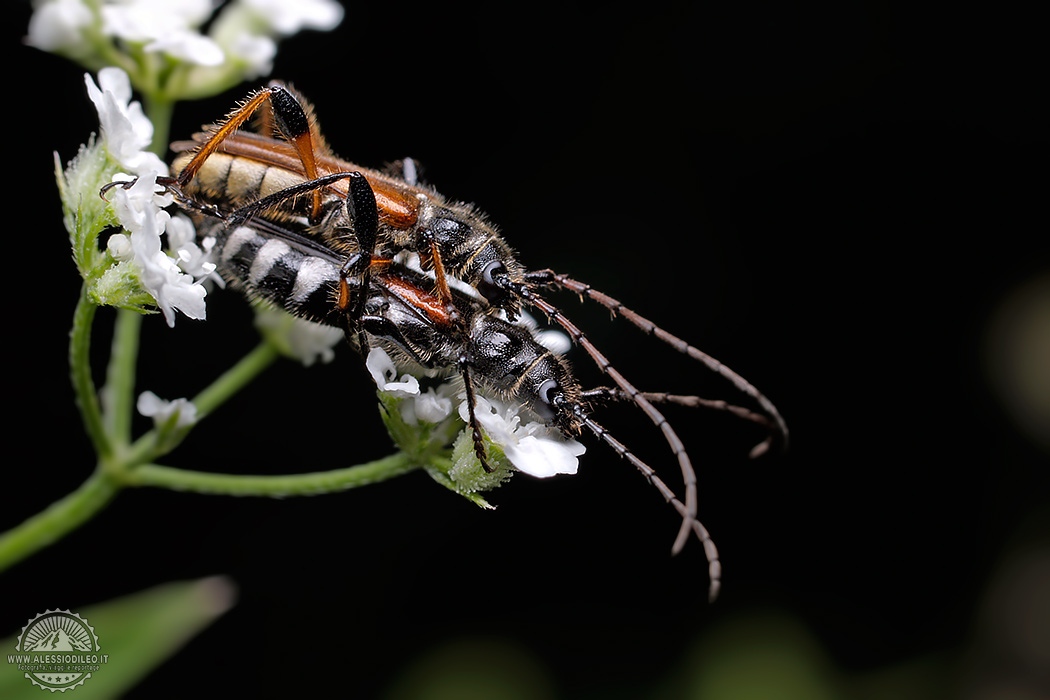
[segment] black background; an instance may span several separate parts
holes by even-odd
[[[780,610],[805,624],[843,674],[862,674],[934,654],[966,651],[981,598],[1007,553],[1047,539],[1047,453],[1012,421],[989,382],[990,319],[1011,290],[1050,271],[1046,230],[1045,42],[1032,16],[882,3],[740,4],[707,10],[661,2],[604,7],[565,2],[462,9],[355,3],[337,31],[301,34],[283,43],[272,76],[290,81],[313,101],[335,151],[368,166],[412,155],[441,192],[485,209],[530,268],[550,267],[590,283],[735,368],[778,404],[793,433],[789,453],[748,461],[757,433],[722,415],[669,410],[700,472],[701,516],[720,548],[725,572],[722,599],[706,604],[706,565],[695,541],[678,558],[668,556],[678,517],[629,465],[591,439],[578,476],[539,481],[522,476],[489,495],[497,510],[485,513],[418,473],[342,494],[279,501],[223,498],[153,490],[125,492],[91,522],[0,578],[3,629],[14,631],[44,608],[84,606],[169,581],[224,573],[239,586],[238,605],[143,684],[133,697],[186,697],[218,663],[257,670],[223,681],[261,698],[307,689],[320,669],[343,668],[353,697],[377,697],[410,661],[454,639],[509,639],[538,658],[565,697],[634,697],[666,675],[704,632],[753,610]],[[1,527],[12,526],[74,489],[90,474],[94,460],[71,397],[66,358],[69,320],[78,294],[52,176],[52,150],[68,160],[97,124],[77,65],[19,44],[6,83],[8,259],[6,472]],[[286,473],[341,467],[390,454],[366,373],[343,347],[335,363],[308,369],[284,361],[203,424],[165,464],[227,472]],[[232,294],[215,294],[206,324],[180,318],[172,331],[156,316],[144,322],[141,386],[168,398],[193,395],[256,343],[249,310]],[[556,300],[637,386],[736,400],[731,388],[627,324],[566,294]],[[656,429],[625,406],[598,417],[677,488],[677,466]],[[215,98],[177,106],[173,139],[222,114],[254,83]],[[21,2],[9,27],[9,45],[20,43],[30,12]],[[112,313],[101,311],[95,347],[102,367]],[[586,384],[602,382],[582,353],[572,356]]]

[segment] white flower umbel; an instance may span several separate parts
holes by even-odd
[[[215,276],[215,265],[207,257],[213,242],[206,240],[204,249],[197,245],[192,224],[183,216],[173,217],[164,209],[173,203],[173,197],[156,184],[157,175],[167,175],[168,168],[158,157],[145,150],[149,145],[154,130],[138,103],[131,101],[131,88],[126,74],[116,67],[100,70],[97,86],[89,74],[84,77],[88,93],[98,112],[104,147],[113,161],[137,176],[128,187],[119,186],[109,189],[107,195],[119,222],[126,232],[111,236],[106,247],[115,265],[99,274],[92,289],[93,296],[98,302],[142,310],[144,304],[132,287],[137,286],[144,290],[164,315],[169,327],[174,325],[176,309],[193,319],[204,319],[206,291],[201,280]],[[168,234],[171,255],[162,250],[161,235]],[[133,176],[120,173],[115,177],[127,181]]]
[[[25,42],[40,49],[64,55],[93,70],[117,64],[128,72],[136,89],[169,102],[176,100],[209,96],[270,72],[278,40],[304,30],[331,30],[343,20],[343,8],[337,0],[234,0],[222,4],[211,0],[37,0]]]
[[[185,240],[185,230],[181,234],[185,250],[173,257],[162,250],[161,235],[171,223],[171,216],[160,207],[170,204],[170,195],[159,195],[156,191],[156,173],[144,172],[129,188],[117,187],[112,189],[110,199],[119,221],[128,234],[114,234],[107,244],[108,250],[117,262],[131,263],[137,273],[138,281],[153,299],[162,312],[169,326],[174,326],[176,309],[192,319],[204,319],[206,290],[201,282],[185,272],[179,265],[180,258],[191,261],[207,275],[214,271],[214,266],[198,259],[200,251],[195,244]],[[183,220],[175,227],[184,229],[189,223]]]

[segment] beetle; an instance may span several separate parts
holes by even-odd
[[[717,548],[707,529],[653,469],[593,418],[595,409],[612,401],[630,401],[652,417],[653,404],[666,403],[725,410],[771,430],[769,417],[738,406],[691,396],[629,391],[605,386],[585,390],[568,362],[541,343],[531,326],[492,313],[480,300],[458,287],[451,291],[463,315],[460,323],[449,316],[441,299],[429,289],[432,278],[422,271],[394,260],[376,261],[367,286],[361,279],[346,274],[342,255],[294,228],[260,218],[247,225],[228,227],[219,220],[203,221],[200,233],[217,237],[217,270],[230,285],[252,300],[262,300],[307,320],[343,328],[350,342],[382,347],[399,359],[400,367],[415,366],[442,376],[460,375],[476,453],[484,466],[486,461],[482,432],[474,413],[479,394],[507,400],[572,439],[587,429],[635,467],[682,516],[684,531],[695,536],[703,545],[708,563],[709,600],[715,600],[721,587],[721,567]],[[657,422],[674,454],[679,455],[685,448],[662,416]],[[591,342],[581,335],[576,340],[587,347]],[[675,552],[685,544],[676,540]],[[350,311],[360,306],[360,316]]]
[[[309,103],[289,86],[276,82],[250,94],[225,119],[186,141],[174,142],[173,177],[157,179],[187,211],[217,219],[230,229],[246,224],[293,232],[340,261],[337,307],[345,327],[358,335],[356,347],[367,347],[366,294],[349,295],[352,283],[367,291],[396,254],[413,253],[432,276],[413,285],[420,290],[426,288],[442,309],[440,318],[463,349],[478,332],[469,325],[485,315],[515,320],[525,309],[536,310],[561,327],[615,385],[609,394],[630,399],[660,428],[677,457],[685,487],[685,515],[673,551],[682,549],[697,511],[696,478],[692,463],[678,436],[648,394],[637,389],[559,308],[545,298],[546,290],[563,290],[594,302],[717,373],[756,404],[761,413],[735,407],[728,409],[750,419],[761,414],[769,429],[767,437],[750,451],[754,458],[768,451],[775,442],[786,449],[789,429],[774,404],[734,370],[599,290],[551,269],[528,270],[489,219],[473,205],[449,200],[417,179],[413,162],[406,159],[397,170],[369,169],[339,158],[329,148]],[[486,463],[472,400],[470,421],[479,458]],[[469,392],[470,363],[460,363]],[[474,292],[466,296],[453,291],[462,284]],[[247,128],[252,117],[257,116],[254,129]]]

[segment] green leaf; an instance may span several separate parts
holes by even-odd
[[[223,577],[210,577],[202,579],[165,584],[104,603],[73,610],[91,626],[98,639],[99,653],[108,655],[107,663],[75,690],[77,700],[94,700],[121,696],[157,667],[175,654],[191,639],[229,609],[234,604],[235,590],[231,581]],[[40,699],[42,691],[13,666],[0,673],[0,696],[7,700]],[[0,641],[0,647],[12,651],[16,648],[19,633]]]

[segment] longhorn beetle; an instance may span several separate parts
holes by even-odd
[[[584,391],[567,362],[538,342],[529,326],[509,322],[486,307],[480,300],[453,287],[451,292],[462,314],[459,322],[449,316],[444,302],[428,289],[432,280],[427,275],[391,260],[373,259],[369,283],[347,274],[343,254],[321,245],[316,238],[259,216],[248,225],[226,227],[221,221],[202,219],[202,233],[218,238],[218,270],[227,282],[251,299],[262,299],[302,318],[343,328],[352,343],[378,344],[400,356],[402,365],[412,364],[447,375],[457,373],[462,377],[475,448],[484,464],[482,438],[474,413],[477,391],[512,401],[568,437],[576,437],[585,427],[638,469],[675,508],[704,547],[709,569],[709,600],[714,600],[720,588],[721,568],[716,547],[707,530],[656,472],[592,418],[593,408],[612,400],[638,399],[642,395],[649,403],[669,403],[726,410],[772,430],[768,417],[745,408],[691,396],[650,393],[631,395],[621,389],[601,387]],[[670,446],[676,452],[685,448],[665,430]],[[590,345],[581,335],[580,343]]]
[[[483,300],[513,320],[525,306],[542,312],[578,342],[625,395],[631,397],[676,447],[681,442],[659,411],[605,357],[563,313],[540,294],[543,289],[565,290],[596,302],[728,380],[739,391],[751,398],[768,417],[773,428],[767,438],[752,449],[752,457],[765,453],[776,440],[786,448],[788,428],[773,403],[732,369],[598,290],[551,269],[527,270],[491,223],[473,205],[451,201],[417,181],[411,161],[405,161],[400,173],[383,172],[340,159],[328,147],[309,103],[288,86],[275,82],[249,95],[220,123],[186,141],[174,143],[173,179],[162,181],[184,206],[220,213],[231,227],[263,214],[271,221],[296,223],[330,249],[344,255],[342,270],[346,278],[359,277],[367,287],[374,259],[387,259],[400,250],[416,251],[424,267],[434,272],[433,289],[453,323],[461,324],[465,310],[457,307],[449,277],[473,286]],[[672,551],[679,551],[690,531],[688,520],[697,513],[695,473],[685,449],[675,449],[686,486],[685,504],[688,514]],[[354,196],[354,187],[364,193],[363,181],[374,196],[375,226],[354,223],[363,215],[355,209],[368,198]],[[241,129],[258,113],[255,130]],[[359,302],[351,312],[358,317],[363,311]]]
[[[654,395],[637,390],[611,363],[575,324],[541,294],[543,289],[566,290],[593,301],[709,368],[756,402],[770,431],[768,437],[752,449],[752,457],[766,452],[775,441],[786,447],[788,428],[772,402],[730,368],[596,289],[550,269],[527,270],[484,215],[471,205],[450,201],[416,180],[412,161],[405,161],[399,174],[364,168],[335,156],[326,144],[309,103],[278,82],[251,94],[221,123],[187,141],[174,143],[173,177],[158,179],[188,211],[219,217],[230,228],[247,222],[287,228],[340,259],[338,310],[347,317],[341,324],[358,335],[356,346],[364,348],[369,325],[363,322],[369,294],[350,295],[351,281],[366,290],[398,251],[416,252],[424,268],[432,271],[433,281],[420,280],[414,289],[432,288],[428,303],[438,303],[458,347],[465,348],[476,333],[468,324],[502,311],[512,321],[526,308],[537,309],[564,329],[616,386],[607,396],[631,400],[660,428],[678,460],[685,487],[683,522],[671,551],[678,553],[692,530],[697,510],[696,477],[689,456],[674,430],[654,404]],[[479,458],[486,464],[472,399],[470,421]],[[452,292],[457,280],[476,290],[468,297]],[[255,132],[240,128],[259,112]],[[759,414],[723,405],[728,410],[753,418]],[[460,363],[468,388],[470,366]]]

